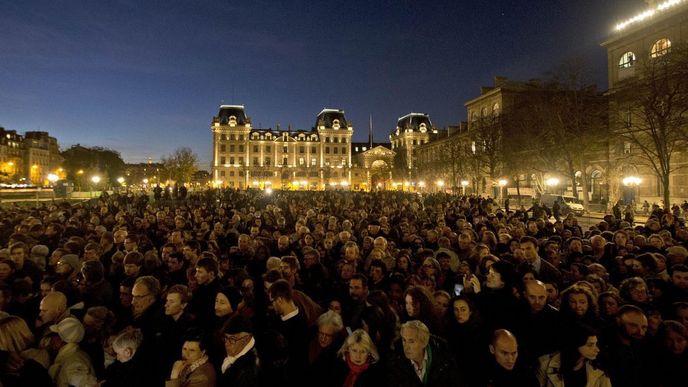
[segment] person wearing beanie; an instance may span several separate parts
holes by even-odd
[[[72,283],[78,275],[81,265],[79,258],[76,254],[64,254],[58,261],[56,268],[56,273],[59,278],[68,282],[68,283]]]
[[[220,370],[219,385],[224,386],[234,386],[238,387],[249,386],[255,386],[257,383],[257,368],[258,358],[255,346],[255,340],[253,336],[253,329],[250,320],[240,315],[236,315],[228,320],[224,330],[223,339],[227,356],[223,360]]]
[[[85,385],[84,381],[95,381],[95,372],[89,357],[85,352],[81,350],[79,344],[83,338],[85,333],[85,329],[80,321],[73,317],[68,317],[54,325],[50,326],[50,333],[47,337],[47,349],[51,356],[54,360],[48,371],[56,387],[65,387],[79,385]]]
[[[33,262],[39,267],[41,271],[45,271],[47,263],[46,260],[49,253],[49,248],[44,245],[35,245],[31,250],[30,254],[29,259]]]

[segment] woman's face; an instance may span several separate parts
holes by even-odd
[[[350,359],[352,363],[359,366],[364,364],[368,361],[369,353],[367,349],[361,344],[356,343],[349,346],[348,351]]]
[[[588,300],[586,295],[581,293],[576,293],[569,296],[568,302],[569,306],[574,313],[578,316],[582,316],[586,314],[588,310],[589,306]]]
[[[486,286],[491,289],[499,289],[504,288],[505,284],[500,273],[495,270],[491,267],[490,267],[488,271],[486,283]]]
[[[404,257],[400,257],[402,258],[399,258],[398,263],[399,268],[403,270],[408,270],[409,266],[409,262],[408,258]]]
[[[614,240],[615,244],[619,247],[625,247],[627,243],[627,238],[625,234],[621,233],[617,233],[616,235],[615,233]]]
[[[216,297],[215,304],[215,312],[216,316],[221,317],[227,316],[233,312],[232,307],[227,297],[222,293],[218,293]]]
[[[645,284],[640,284],[630,289],[629,294],[630,292],[630,297],[632,301],[643,304],[649,301],[648,289]]]
[[[616,313],[617,315],[619,309],[619,305],[616,299],[612,297],[608,296],[602,300],[602,309],[605,315],[610,316],[616,316]]]
[[[411,295],[406,295],[405,300],[405,308],[409,317],[416,317],[417,311],[417,305],[414,301]]]
[[[597,345],[597,336],[590,336],[585,344],[579,347],[578,350],[580,354],[583,358],[587,360],[591,360],[591,361],[596,359],[600,351]]]
[[[182,348],[182,358],[188,362],[193,362],[201,358],[205,353],[205,352],[200,349],[199,341],[185,341]]]
[[[456,321],[460,324],[466,323],[469,320],[472,313],[469,306],[465,300],[458,300],[454,302],[453,309],[454,314]]]

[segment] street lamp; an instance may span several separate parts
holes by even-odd
[[[622,184],[626,186],[632,187],[633,186],[639,186],[642,181],[642,179],[638,177],[634,176],[629,176],[624,178],[623,177]]]
[[[441,191],[443,188],[445,184],[446,183],[442,180],[438,180],[437,182],[436,180],[436,184],[438,187],[438,191]]]
[[[551,177],[551,178],[546,179],[545,183],[546,185],[551,187],[555,187],[559,185],[560,181],[559,179],[555,177]]]
[[[55,174],[51,173],[47,175],[47,177],[48,181],[52,184],[53,184],[60,178]]]
[[[92,176],[91,180],[94,184],[98,184],[101,180],[101,177],[97,175],[93,175],[95,176]]]
[[[467,180],[462,180],[460,183],[462,187],[462,194],[465,195],[466,193],[466,189],[469,184],[469,181]]]

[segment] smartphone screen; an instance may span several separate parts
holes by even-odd
[[[460,296],[464,288],[464,285],[462,284],[457,283],[454,287],[454,292],[455,296]]]

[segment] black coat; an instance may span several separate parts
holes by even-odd
[[[428,346],[432,355],[432,359],[427,371],[427,382],[425,385],[418,377],[411,363],[404,354],[402,343],[399,342],[396,347],[398,349],[390,358],[387,364],[385,375],[386,375],[386,385],[392,387],[458,387],[464,385],[457,370],[456,362],[445,341],[438,337],[432,335]]]
[[[253,387],[258,385],[258,367],[256,350],[254,348],[236,361],[232,366],[227,369],[225,373],[220,373],[218,386],[245,387]]]

